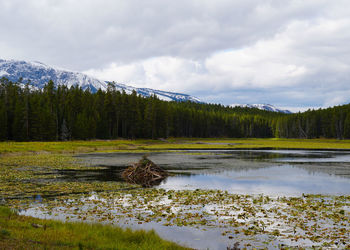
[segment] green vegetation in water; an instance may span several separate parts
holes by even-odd
[[[3,155],[0,159],[0,197],[4,197],[8,199],[16,199],[19,203],[22,198],[31,198],[36,195],[47,196],[57,196],[66,194],[95,192],[133,188],[137,186],[119,182],[75,181],[68,181],[60,178],[59,170],[81,170],[92,169],[93,167],[84,165],[71,155],[54,153],[52,154],[9,154]]]
[[[142,230],[134,231],[109,225],[82,223],[75,222],[75,223],[62,222],[51,220],[45,220],[17,215],[17,214],[8,208],[0,206],[0,249],[92,249],[176,249],[187,249],[176,244],[163,240],[153,231],[146,232]]]
[[[179,191],[156,189],[137,189],[131,190],[102,192],[95,194],[62,196],[54,200],[44,200],[42,205],[32,204],[8,204],[12,207],[26,209],[30,208],[31,213],[49,218],[65,218],[65,220],[77,220],[95,222],[102,222],[110,224],[141,224],[155,221],[164,226],[192,227],[208,231],[212,228],[221,229],[224,237],[256,246],[269,247],[276,242],[282,241],[287,246],[322,247],[324,246],[346,248],[350,247],[350,209],[350,196],[305,195],[301,197],[272,197],[261,195],[242,195],[232,194],[218,190],[197,190],[191,191],[187,190]]]
[[[350,196],[327,196],[307,195],[303,197],[275,198],[265,196],[237,195],[215,190],[176,191],[156,189],[142,189],[135,185],[117,182],[66,181],[60,178],[59,170],[71,169],[80,170],[93,168],[81,163],[72,152],[90,152],[106,150],[117,151],[150,150],[181,149],[185,147],[202,148],[216,148],[254,147],[307,148],[344,148],[349,149],[350,141],[324,140],[287,140],[255,139],[240,140],[230,139],[215,140],[209,139],[203,140],[171,139],[166,142],[158,141],[97,141],[37,143],[33,142],[23,143],[0,143],[1,152],[0,163],[0,200],[4,199],[6,206],[16,209],[31,208],[46,216],[54,218],[65,213],[67,221],[74,219],[93,222],[105,222],[112,224],[128,222],[145,223],[153,221],[165,226],[192,227],[203,229],[220,228],[224,237],[235,240],[245,240],[247,247],[252,241],[263,247],[269,247],[272,240],[281,240],[290,246],[298,246],[306,242],[311,246],[340,247],[349,248],[350,230]],[[39,220],[10,214],[3,209],[1,213],[7,213],[7,217],[22,221],[31,221],[23,230],[29,230],[27,236],[22,236],[9,226],[11,220],[6,221],[0,227],[1,244],[32,244],[39,247],[47,245],[51,248],[56,247],[55,243],[46,242],[45,235],[34,236],[34,232],[44,229],[31,226],[31,223],[42,225],[53,223],[59,228],[69,228],[74,224]],[[79,242],[86,242],[84,238],[71,239],[73,243],[63,243],[56,248],[79,247]],[[33,205],[33,198],[40,194],[43,198],[42,206]],[[99,225],[80,224],[77,228],[104,227]],[[118,145],[130,145],[128,150],[117,149]],[[81,231],[89,236],[92,231]],[[259,235],[266,235],[262,242]],[[56,196],[54,200],[49,196]],[[68,235],[74,235],[71,231]]]

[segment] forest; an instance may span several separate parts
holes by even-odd
[[[94,93],[76,86],[69,88],[62,85],[56,87],[53,81],[49,81],[43,89],[32,89],[29,83],[12,82],[3,77],[0,81],[0,140],[29,141],[45,141],[87,139],[147,138],[188,137],[206,138],[213,137],[248,138],[329,138],[346,139],[350,138],[350,104],[326,109],[310,110],[302,113],[286,114],[264,111],[257,109],[236,107],[234,108],[217,104],[212,104],[185,102],[169,102],[160,100],[155,96],[145,98],[134,92],[130,94],[117,91],[111,83],[106,91],[98,91]]]

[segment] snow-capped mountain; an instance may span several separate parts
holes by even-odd
[[[231,104],[230,107],[234,107],[251,108],[257,108],[261,110],[264,110],[273,112],[288,113],[286,114],[292,113],[292,112],[288,110],[284,110],[277,108],[274,106],[270,104]]]
[[[31,89],[38,89],[43,88],[46,83],[51,80],[58,85],[65,85],[68,87],[75,85],[79,85],[83,90],[88,89],[93,92],[95,92],[99,89],[106,91],[109,83],[113,83],[117,91],[124,91],[129,94],[134,90],[139,94],[143,96],[148,97],[155,94],[159,99],[167,101],[183,101],[202,102],[197,98],[187,94],[177,93],[146,88],[138,88],[115,82],[100,80],[82,73],[69,71],[67,70],[51,67],[39,62],[33,62],[13,60],[4,60],[0,59],[0,78],[5,77],[15,82],[21,79],[24,84],[30,81]],[[232,104],[231,107],[237,106],[247,108],[256,108],[273,112],[292,113],[288,110],[279,109],[269,104]]]
[[[114,83],[116,90],[122,91],[123,90],[129,94],[134,90],[139,94],[146,97],[155,94],[159,99],[169,101],[183,101],[202,102],[197,98],[186,94],[170,92],[145,88],[138,88],[122,84],[111,82],[113,81],[105,81],[94,78],[82,73],[65,70],[51,67],[39,62],[32,62],[12,60],[4,60],[0,59],[0,78],[5,77],[12,81],[17,81],[22,78],[22,83],[26,83],[29,81],[33,88],[43,88],[46,83],[51,80],[58,85],[65,85],[68,87],[75,85],[79,85],[83,90],[88,89],[93,92],[95,92],[99,89],[107,91],[108,83]]]

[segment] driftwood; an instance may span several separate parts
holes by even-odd
[[[145,156],[137,163],[133,164],[123,171],[122,176],[126,181],[130,183],[142,185],[144,187],[149,187],[160,184],[162,180],[164,180],[168,175],[167,171],[166,171],[159,167]]]

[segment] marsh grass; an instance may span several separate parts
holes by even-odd
[[[4,153],[15,152],[60,152],[58,153],[67,152],[73,153],[78,152],[90,152],[95,151],[98,149],[102,150],[105,149],[120,149],[133,148],[134,142],[125,140],[111,141],[97,141],[74,141],[52,142],[0,142],[0,152]]]
[[[142,230],[134,231],[113,226],[99,224],[79,223],[65,223],[57,221],[37,219],[31,217],[19,216],[8,208],[4,207],[0,207],[0,249],[187,249],[174,243],[163,240],[153,231],[146,232]]]
[[[267,148],[276,149],[350,149],[350,140],[322,139],[292,139],[270,138],[258,138],[238,139],[224,138],[190,139],[181,139],[178,138],[174,139],[170,139],[167,141],[171,144],[163,144],[159,145],[159,148],[163,148],[169,146],[169,148],[181,148],[181,147],[190,149],[194,148],[203,149],[246,149],[244,148],[251,149]],[[147,147],[149,149],[158,147],[154,144]]]
[[[82,193],[124,189],[127,188],[132,188],[135,186],[128,184],[119,182],[75,181],[69,181],[62,179],[58,171],[61,170],[81,170],[92,169],[93,167],[81,164],[78,159],[74,158],[72,154],[47,153],[33,153],[31,154],[19,153],[17,154],[6,154],[0,157],[0,197],[7,199],[12,199],[31,198],[36,195],[47,196],[58,196],[73,193]]]
[[[163,140],[103,140],[81,141],[49,142],[0,142],[0,153],[4,154],[9,153],[43,153],[47,152],[54,153],[74,153],[103,152],[148,151],[160,150],[203,149],[228,149],[249,148],[253,149],[266,148],[291,149],[350,149],[350,140],[320,139],[278,139],[274,138],[266,139],[251,139],[211,138],[207,139],[185,138],[171,138],[165,141]]]
[[[50,196],[61,196],[62,205],[67,204],[67,199],[72,198],[71,194],[89,193],[94,192],[105,198],[121,197],[121,203],[127,198],[133,206],[128,207],[120,206],[122,214],[135,218],[144,208],[153,209],[150,201],[155,200],[153,217],[148,215],[147,211],[136,219],[143,223],[153,220],[165,220],[169,226],[218,226],[213,221],[190,210],[177,214],[173,213],[171,209],[177,204],[180,209],[194,206],[203,207],[210,203],[215,207],[226,201],[228,207],[241,200],[235,207],[244,211],[232,220],[222,222],[224,227],[234,226],[236,233],[225,233],[229,238],[238,235],[249,235],[253,232],[251,222],[244,215],[255,219],[256,207],[271,203],[271,199],[265,198],[261,201],[250,196],[239,196],[224,194],[219,191],[165,191],[153,189],[131,189],[138,186],[117,182],[94,182],[80,181],[70,182],[60,178],[58,170],[72,169],[79,170],[91,168],[73,156],[78,153],[99,152],[136,152],[193,149],[230,149],[247,148],[256,149],[267,148],[290,149],[350,149],[350,140],[339,140],[317,139],[310,140],[288,139],[198,139],[179,138],[163,140],[132,140],[48,142],[0,142],[0,202],[3,197],[7,206],[20,209],[33,202],[33,195]],[[16,215],[7,208],[0,207],[0,249],[25,249],[29,248],[40,249],[44,248],[55,249],[69,248],[82,249],[176,249],[181,247],[162,240],[153,232],[123,230],[116,227],[82,223],[67,223],[21,216]],[[349,198],[333,197],[314,197],[304,198],[283,201],[281,208],[271,211],[261,207],[273,224],[275,220],[289,220],[288,224],[295,224],[294,230],[309,233],[306,236],[297,232],[290,236],[296,243],[300,237],[316,242],[323,238],[330,238],[324,242],[332,247],[337,239],[348,237],[349,219],[349,211],[343,208],[349,208]],[[318,222],[331,219],[331,225],[340,225],[340,227],[330,227],[320,235],[310,226],[310,222]],[[219,208],[210,215],[225,217],[229,211]],[[268,233],[265,223],[258,226],[263,233]],[[170,200],[172,204],[157,204],[161,199]],[[274,236],[285,234],[281,231],[271,231]],[[325,202],[327,198],[333,201],[330,206]],[[343,246],[349,246],[349,241],[344,239]],[[81,217],[87,218],[80,209],[77,213],[82,212]],[[100,214],[109,213],[105,209]],[[79,199],[77,198],[77,205],[81,205]],[[284,209],[286,214],[279,214]],[[47,205],[54,201],[46,201]],[[304,217],[299,216],[303,211]],[[322,203],[317,203],[320,198]]]

